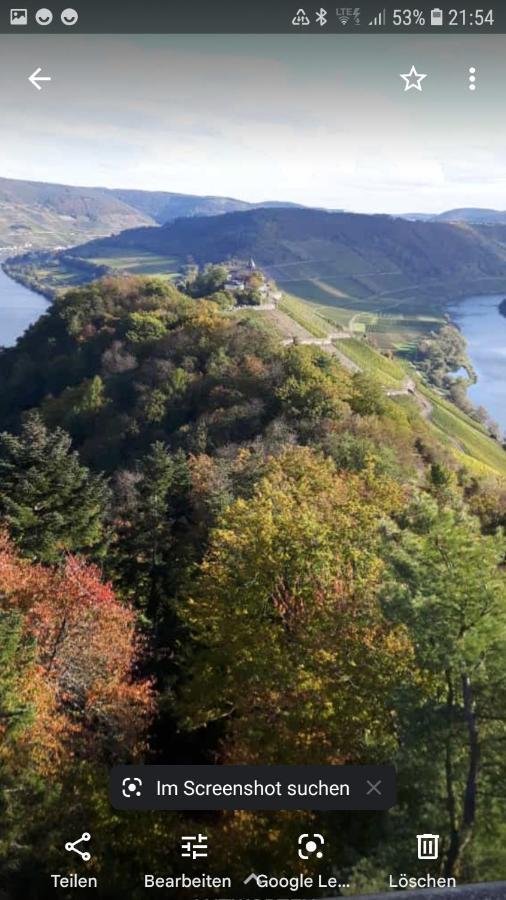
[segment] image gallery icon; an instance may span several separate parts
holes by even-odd
[[[27,26],[28,22],[28,9],[10,9],[10,22],[11,26]]]
[[[429,834],[417,835],[417,840],[418,860],[437,860],[439,852],[439,835]]]
[[[198,835],[189,835],[181,837],[181,856],[184,858],[197,859],[203,857],[207,857],[208,853],[208,848],[207,844],[208,840],[207,836],[199,833]]]

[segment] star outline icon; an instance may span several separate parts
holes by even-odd
[[[421,82],[427,77],[427,74],[422,74],[417,72],[416,67],[412,64],[410,71],[404,74],[400,74],[401,79],[403,79],[405,83],[404,92],[411,90],[413,88],[421,92],[423,90]]]

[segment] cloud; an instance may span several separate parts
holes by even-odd
[[[367,210],[443,209],[448,205],[462,205],[470,198],[479,205],[502,202],[506,167],[497,113],[501,80],[490,78],[488,92],[471,107],[465,83],[455,73],[455,42],[444,37],[417,39],[380,36],[340,40],[331,34],[294,40],[294,36],[122,37],[73,37],[72,41],[46,35],[25,37],[22,44],[0,37],[0,76],[9,89],[4,95],[0,163],[3,174],[20,178],[228,195],[259,201],[267,198]],[[473,58],[485,80],[485,59],[496,73],[504,68],[498,42],[473,38]],[[404,93],[398,77],[415,58],[430,76],[423,94]],[[51,86],[39,94],[26,82],[35,60],[53,75]],[[458,41],[461,58],[469,45]]]

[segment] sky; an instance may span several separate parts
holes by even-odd
[[[25,35],[12,34],[0,36],[0,86],[1,108],[0,176],[63,183],[230,196],[254,202],[276,200],[364,212],[433,213],[465,205],[506,209],[506,145],[502,112],[506,79],[506,36],[309,35],[257,36],[135,36]],[[424,75],[423,91],[407,90],[400,76],[413,66]],[[53,79],[38,92],[28,81],[28,77],[38,66]],[[469,66],[476,67],[476,91],[469,91]]]

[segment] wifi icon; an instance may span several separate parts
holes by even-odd
[[[382,9],[369,23],[368,22],[369,26],[377,27],[386,25],[386,9]]]

